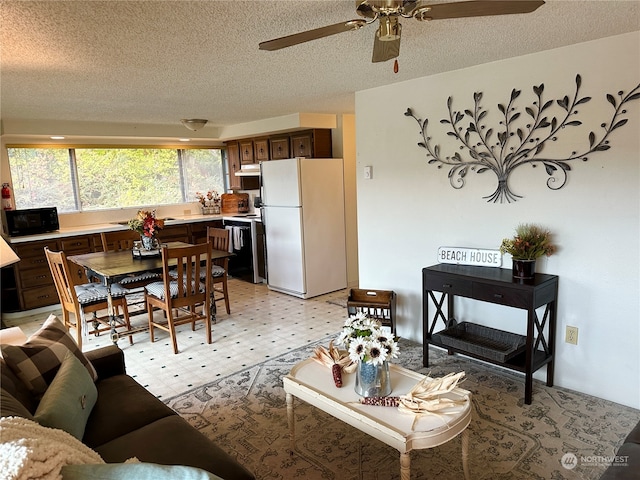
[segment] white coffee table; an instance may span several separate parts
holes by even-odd
[[[414,415],[399,412],[397,408],[361,405],[359,401],[361,397],[354,392],[355,374],[343,374],[343,387],[337,388],[334,384],[330,369],[309,358],[294,366],[289,374],[282,378],[286,394],[288,425],[289,423],[291,454],[294,450],[295,441],[294,396],[391,446],[400,452],[400,471],[402,480],[410,480],[410,452],[414,449],[432,448],[445,443],[462,433],[462,460],[465,479],[470,480],[468,465],[468,433],[466,429],[471,420],[471,393],[458,387],[449,394],[449,398],[464,399],[465,403],[459,411],[451,415],[447,415],[445,421],[441,416],[427,415],[421,417],[417,420],[413,429]],[[397,396],[408,393],[425,376],[392,364],[390,368],[392,388],[391,396]]]

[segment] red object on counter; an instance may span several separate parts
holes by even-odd
[[[2,206],[4,210],[13,210],[11,196],[11,191],[9,185],[9,183],[3,183],[2,186],[1,196],[2,198]]]

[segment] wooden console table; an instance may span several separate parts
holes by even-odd
[[[447,349],[450,354],[456,352],[510,369],[525,373],[525,404],[531,404],[533,372],[547,364],[547,386],[553,386],[558,277],[554,275],[536,274],[534,279],[526,283],[513,279],[511,270],[497,268],[443,264],[423,268],[423,366],[428,367],[428,353],[430,344]],[[450,319],[454,319],[454,296],[459,296],[481,301],[527,310],[526,345],[523,352],[505,361],[497,360],[457,346],[445,345],[437,329],[438,320],[442,320],[444,329],[448,326]],[[536,309],[545,306],[542,321],[538,317]],[[432,317],[428,314],[430,303],[436,307]],[[548,333],[545,337],[545,325]]]

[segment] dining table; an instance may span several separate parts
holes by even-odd
[[[148,326],[137,328],[131,328],[123,332],[117,332],[116,327],[118,322],[113,304],[112,285],[131,275],[137,275],[146,272],[163,272],[163,261],[161,255],[137,255],[131,250],[123,250],[120,251],[97,252],[67,256],[68,260],[84,268],[89,279],[97,279],[107,290],[108,317],[111,330],[111,339],[115,345],[119,338],[148,330]],[[232,257],[234,253],[223,250],[211,249],[211,261]],[[211,321],[215,324],[217,311],[213,288],[211,292],[210,311]],[[179,247],[192,246],[192,244],[184,242],[168,242],[161,245],[172,248]],[[168,266],[175,266],[177,260],[171,259]]]

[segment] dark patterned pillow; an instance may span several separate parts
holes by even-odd
[[[41,328],[29,338],[25,344],[17,346],[13,345],[1,345],[2,356],[11,369],[33,394],[40,396],[44,393],[49,385],[53,380],[68,351],[72,352],[87,369],[94,382],[97,378],[97,373],[92,365],[82,352],[61,321],[54,315],[50,315]]]

